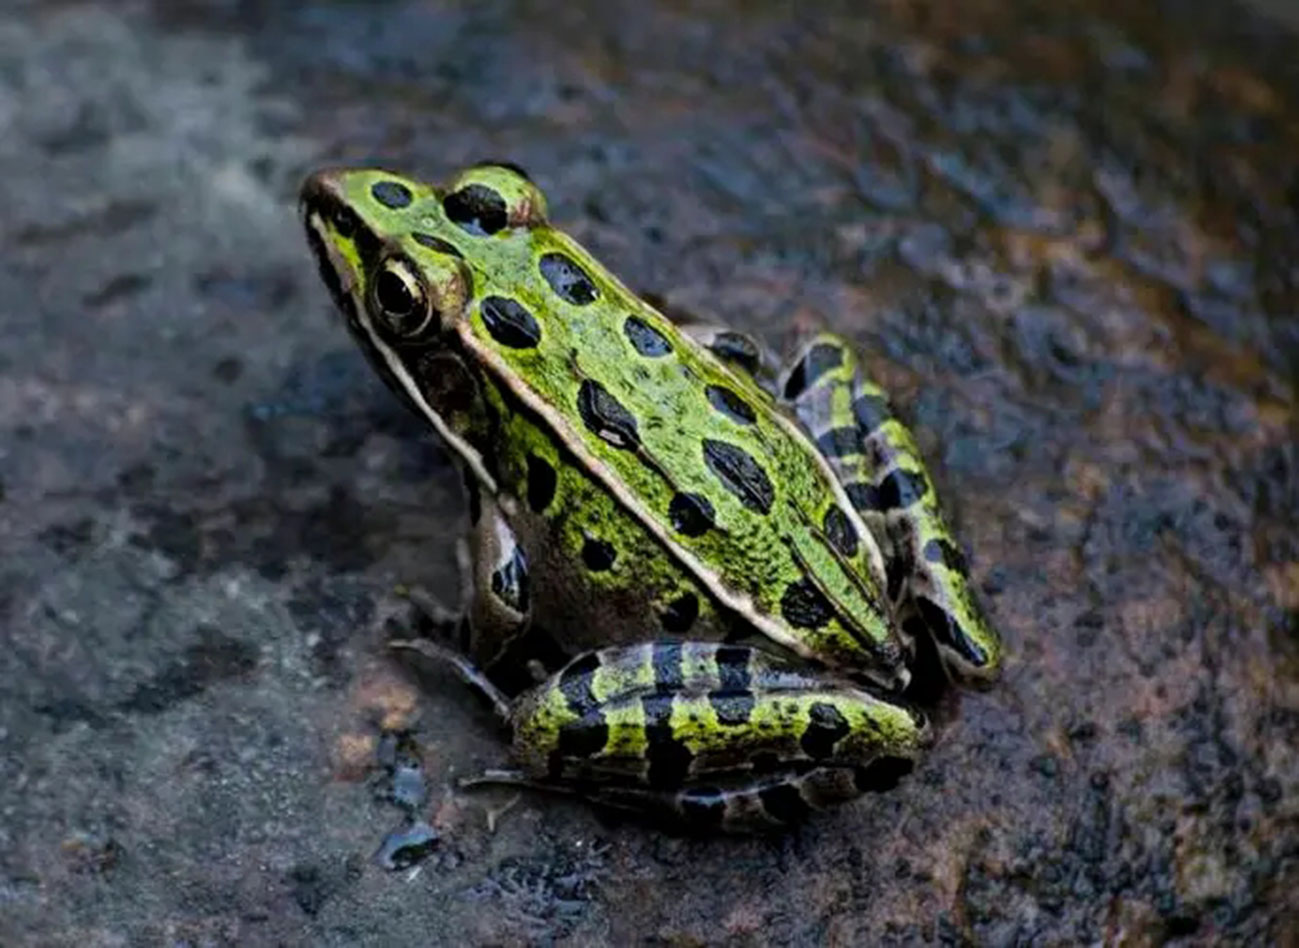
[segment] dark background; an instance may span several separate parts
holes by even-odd
[[[0,936],[5,945],[788,943],[1296,943],[1299,872],[1299,211],[1299,42],[1283,28],[1228,2],[614,2],[5,2],[0,28]],[[454,540],[465,518],[447,454],[372,376],[331,309],[306,253],[292,204],[301,175],[318,164],[378,162],[436,178],[488,156],[523,164],[550,195],[553,216],[633,285],[778,341],[794,321],[819,321],[860,342],[929,455],[1010,661],[993,691],[957,697],[936,749],[903,785],[778,839],[682,839],[563,800],[524,794],[489,833],[485,817],[511,795],[452,793],[453,778],[505,760],[491,716],[447,673],[415,677],[384,651],[385,623],[409,618],[399,583],[455,599]],[[413,728],[442,842],[417,868],[387,873],[370,858],[401,812],[376,794],[375,745],[382,728]]]

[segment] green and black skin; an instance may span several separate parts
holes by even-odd
[[[764,375],[761,351],[740,333],[685,331],[626,289],[581,247],[546,222],[544,196],[517,167],[488,164],[468,169],[443,189],[381,170],[320,171],[302,187],[301,211],[324,280],[373,365],[414,410],[437,430],[466,468],[476,577],[468,657],[425,644],[421,650],[448,658],[491,698],[512,729],[516,769],[489,778],[567,790],[607,804],[733,831],[785,826],[806,813],[896,783],[932,739],[924,717],[895,698],[909,680],[910,634],[927,629],[951,673],[988,680],[1001,661],[996,637],[977,614],[963,566],[909,433],[889,414],[861,411],[883,395],[862,378],[849,346],[825,335],[803,350],[774,385]],[[532,624],[560,633],[578,654],[565,667],[511,700],[478,672]]]

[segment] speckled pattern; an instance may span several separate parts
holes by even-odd
[[[1299,91],[1294,36],[1226,3],[1011,2],[779,3],[455,3],[440,0],[294,5],[244,0],[90,3],[9,1],[0,32],[0,696],[0,941],[6,945],[529,944],[1295,943],[1299,863],[1299,216]],[[382,643],[411,620],[399,583],[451,602],[459,592],[453,542],[468,520],[450,460],[367,369],[317,282],[292,207],[300,177],[317,165],[383,163],[434,179],[483,157],[523,165],[551,197],[550,215],[633,287],[777,342],[790,327],[827,327],[852,338],[919,437],[1008,657],[1004,681],[990,692],[952,694],[935,715],[939,743],[899,787],[776,839],[685,839],[551,796],[451,792],[453,778],[505,761],[492,717],[445,669],[414,675]],[[399,873],[371,861],[391,830],[433,854]]]

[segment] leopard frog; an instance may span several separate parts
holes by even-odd
[[[484,780],[542,786],[700,826],[742,830],[786,826],[814,810],[895,785],[931,740],[927,719],[901,699],[922,641],[950,676],[987,682],[1000,664],[1000,643],[975,604],[962,555],[945,522],[915,442],[845,341],[823,334],[805,340],[782,369],[749,337],[716,325],[677,323],[629,290],[572,239],[548,223],[545,196],[526,174],[512,165],[469,167],[442,187],[378,169],[323,170],[307,179],[300,194],[303,220],[324,281],[373,368],[438,434],[463,467],[470,511],[471,594],[463,608],[465,640],[456,651],[426,643],[421,650],[447,658],[490,698],[512,732],[513,769],[488,772]],[[502,665],[524,635],[539,628],[564,645],[571,660],[511,696],[480,670]]]

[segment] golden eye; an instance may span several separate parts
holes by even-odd
[[[373,293],[374,309],[386,332],[391,335],[403,339],[410,339],[422,333],[430,321],[431,311],[427,294],[422,281],[411,264],[402,258],[391,258],[382,264],[375,276]]]

